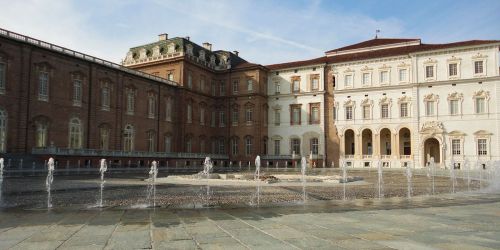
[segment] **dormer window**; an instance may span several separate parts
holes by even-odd
[[[205,51],[204,50],[200,50],[199,53],[199,58],[201,61],[205,61]]]
[[[167,45],[167,53],[174,53],[175,51],[175,44],[173,43],[171,43]]]
[[[189,45],[186,45],[186,54],[190,56],[193,56],[193,46],[191,44],[187,44]]]
[[[211,55],[210,58],[210,64],[215,65],[216,63],[216,57],[213,55]]]
[[[147,57],[147,50],[143,48],[141,50],[140,48],[139,55],[139,59],[146,59]]]
[[[154,46],[156,47],[153,47],[152,51],[152,55],[153,57],[157,57],[160,56],[160,47],[158,46]]]

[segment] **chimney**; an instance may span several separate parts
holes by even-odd
[[[185,39],[189,41],[190,41],[190,37],[188,36],[186,36]]]
[[[235,51],[237,50],[233,51],[233,53],[237,56],[239,56],[239,51]]]
[[[160,34],[158,35],[159,41],[163,41],[168,39],[168,34],[166,33],[162,33],[164,34]]]
[[[212,44],[211,44],[207,42],[205,42],[204,44],[203,42],[203,47],[208,50],[212,51]]]

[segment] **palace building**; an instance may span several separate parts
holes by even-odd
[[[453,160],[459,165],[500,159],[500,126],[499,109],[500,80],[498,52],[500,41],[468,41],[444,44],[426,44],[417,39],[392,39],[378,38],[325,52],[324,56],[312,59],[264,66],[246,61],[237,51],[213,50],[210,43],[196,44],[188,37],[170,37],[162,33],[155,42],[131,48],[120,65],[6,30],[0,29],[0,154],[12,157],[42,158],[51,155],[60,158],[76,158],[91,161],[104,157],[116,161],[139,161],[159,159],[161,164],[197,165],[208,155],[224,166],[252,162],[258,154],[272,165],[288,166],[303,156],[312,159],[312,167],[338,166],[340,160],[352,167],[371,167],[381,160],[386,167],[423,166],[432,157],[442,168]]]

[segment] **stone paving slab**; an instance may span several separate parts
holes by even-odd
[[[53,210],[44,212],[35,210],[8,210],[0,211],[0,249],[177,249],[360,249],[500,249],[500,196],[485,195],[484,199],[480,196],[473,196],[469,203],[452,199],[444,199],[435,203],[435,207],[422,206],[420,200],[414,208],[409,201],[403,200],[400,208],[394,208],[394,199],[389,210],[382,202],[356,201],[360,204],[372,204],[370,209],[357,209],[350,211],[344,207],[337,209],[324,205],[316,206],[304,206],[268,208],[202,209],[171,210],[163,209],[119,209],[111,208],[100,210]]]

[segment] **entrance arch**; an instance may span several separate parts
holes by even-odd
[[[344,136],[345,144],[344,142],[345,155],[354,155],[355,153],[355,135],[353,130],[351,129],[349,129],[345,131]]]
[[[371,130],[369,129],[364,129],[362,132],[362,155],[372,155],[373,153],[373,139],[372,141],[373,134]]]
[[[399,149],[400,157],[407,157],[411,156],[412,152],[411,145],[411,132],[408,128],[404,127],[399,130]]]
[[[429,138],[425,140],[424,144],[424,148],[425,162],[429,162],[431,157],[433,157],[435,163],[440,163],[441,161],[440,146],[440,142],[435,138]]]
[[[391,131],[387,128],[383,128],[380,132],[380,146],[379,144],[380,150],[380,155],[390,155],[392,154],[391,150],[392,144],[392,140]]]

